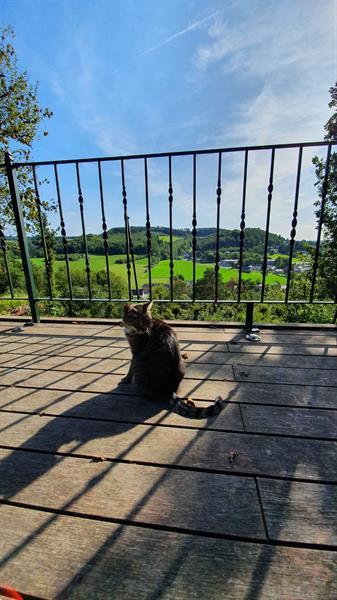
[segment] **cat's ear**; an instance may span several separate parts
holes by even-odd
[[[130,305],[129,304],[125,304],[123,310],[124,310],[124,314],[127,314],[130,308]]]
[[[146,314],[146,312],[151,312],[152,307],[153,303],[152,299],[151,301],[147,302],[148,303],[143,304],[143,310]]]

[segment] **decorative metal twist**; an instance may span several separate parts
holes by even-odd
[[[45,234],[44,226],[46,219],[42,212],[42,205],[39,192],[39,188],[37,179],[35,166],[33,166],[33,174],[35,193],[35,199],[37,207],[42,242],[45,261],[45,267],[50,295],[51,299],[53,295],[52,286],[52,280],[51,282],[52,270],[51,257],[50,257],[46,241]]]
[[[7,252],[8,249],[2,224],[0,221],[0,243],[3,254],[6,272],[8,282],[10,290],[11,297],[13,298],[14,296],[14,292],[12,280],[9,268]]]
[[[270,215],[270,211],[272,198],[273,190],[273,185],[271,182],[268,186],[268,195],[267,199],[268,205],[268,216]],[[265,253],[262,265],[262,271],[265,276],[267,269],[267,254]],[[267,240],[268,240],[269,227],[266,228],[266,232]],[[269,226],[269,221],[268,224]]]
[[[218,177],[216,193],[217,197],[216,201],[217,203],[217,220],[216,243],[216,248],[215,265],[214,269],[215,273],[215,297],[214,299],[216,303],[218,299],[218,286],[219,268],[220,270],[219,263],[219,253],[220,231],[220,210],[222,189],[221,188],[221,164],[222,156],[220,151],[218,162]]]
[[[92,295],[91,291],[90,270],[90,266],[88,252],[86,237],[84,217],[84,201],[81,186],[80,180],[79,167],[78,163],[76,163],[76,167],[78,188],[78,199],[80,211],[81,220],[82,228],[83,242],[85,254],[85,269],[87,277],[87,281],[89,298],[91,300]]]
[[[168,189],[169,215],[170,242],[170,259],[169,263],[170,275],[170,291],[171,303],[173,300],[173,283],[174,271],[173,252],[173,248],[172,225],[172,212],[173,198],[172,175],[172,169],[171,156],[169,156],[169,185]]]
[[[72,300],[72,286],[70,274],[70,270],[68,252],[68,246],[67,242],[65,224],[63,214],[62,206],[60,189],[58,176],[57,167],[56,163],[54,163],[54,171],[56,186],[57,195],[59,212],[60,218],[60,230],[64,252],[66,264],[67,277],[68,281],[69,293],[70,300]],[[72,315],[72,306],[70,302],[70,312]]]
[[[265,238],[264,255],[262,265],[262,278],[261,299],[261,303],[264,300],[265,284],[267,268],[268,243],[269,235],[269,228],[270,220],[271,206],[273,191],[273,178],[274,168],[275,154],[275,150],[273,147],[271,155],[270,171],[268,188],[267,204],[267,210],[266,229]]]
[[[2,225],[0,221],[0,243],[2,250],[4,254],[7,252],[7,245]]]
[[[196,296],[196,259],[197,237],[197,227],[196,204],[196,154],[193,154],[193,205],[192,228],[192,252],[193,278],[192,299],[194,303]]]
[[[104,204],[103,187],[102,180],[101,163],[99,160],[98,163],[99,180],[100,194],[101,207],[102,219],[102,234],[104,251],[106,262],[106,269],[108,292],[109,296],[109,300],[111,300],[111,289],[110,280],[109,261],[108,240],[107,227],[105,215]]]
[[[148,265],[149,287],[149,293],[150,301],[152,298],[152,284],[151,267],[152,267],[151,263],[152,245],[151,228],[149,208],[148,178],[147,159],[145,156],[144,161],[144,165],[145,187],[146,213],[146,237],[147,247]]]
[[[124,212],[125,235],[126,249],[127,271],[129,294],[129,300],[131,300],[131,269],[129,253],[129,244],[130,240],[129,235],[129,227],[127,209],[127,196],[125,184],[124,163],[122,159],[121,162],[122,186],[122,192]]]

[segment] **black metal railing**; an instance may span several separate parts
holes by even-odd
[[[39,303],[46,301],[66,302],[71,305],[77,301],[102,302],[140,301],[137,274],[136,255],[132,237],[125,172],[125,164],[132,160],[141,162],[144,179],[140,187],[144,188],[144,234],[146,238],[146,250],[148,285],[148,297],[152,299],[154,286],[152,272],[153,230],[150,213],[150,183],[149,164],[152,159],[164,159],[167,163],[167,193],[169,264],[168,278],[169,297],[161,302],[192,303],[212,303],[216,304],[237,303],[247,305],[246,324],[252,325],[254,303],[307,304],[336,304],[336,298],[319,300],[315,298],[324,221],[324,212],[327,193],[332,148],[337,142],[308,142],[302,143],[239,147],[136,155],[33,162],[14,162],[10,155],[6,154],[4,163],[0,168],[6,173],[16,228],[16,238],[19,245],[27,292],[27,296],[16,297],[8,257],[8,242],[5,237],[3,223],[0,217],[0,243],[5,274],[8,284],[9,295],[3,295],[0,300],[29,300],[33,322],[39,320]],[[304,148],[326,147],[325,172],[320,199],[319,218],[316,224],[317,236],[313,250],[312,273],[309,296],[305,299],[292,298],[290,293],[298,222],[298,212]],[[279,150],[298,149],[295,189],[292,213],[289,218],[290,227],[288,263],[284,299],[269,299],[266,294],[270,225],[274,188],[276,157]],[[252,155],[262,151],[270,152],[269,174],[265,187],[266,196],[265,233],[261,270],[262,280],[258,298],[244,298],[242,287],[243,281],[245,242],[247,223],[247,194],[249,190],[248,170]],[[221,241],[221,219],[226,210],[223,193],[226,184],[224,172],[225,156],[233,153],[241,153],[243,162],[242,185],[242,195],[236,200],[241,206],[241,216],[238,224],[239,236],[237,272],[238,276],[235,297],[219,298],[219,284]],[[213,155],[217,163],[217,173],[214,187],[212,192],[216,217],[214,256],[214,294],[207,298],[197,298],[197,271],[198,232],[197,201],[198,197],[197,180],[198,156]],[[192,207],[190,237],[192,263],[191,298],[177,298],[174,293],[174,275],[175,261],[174,257],[173,222],[174,212],[179,202],[179,198],[173,187],[173,157],[192,157],[191,203]],[[128,294],[127,298],[117,298],[112,295],[109,262],[110,253],[107,216],[101,165],[106,163],[120,165],[120,207],[123,213],[125,244],[126,274]],[[93,293],[89,252],[84,208],[85,202],[81,182],[81,166],[88,163],[96,166],[97,170],[102,232],[102,253],[105,257],[107,296],[96,298]],[[74,293],[69,252],[69,240],[65,220],[65,214],[59,179],[59,168],[62,164],[73,166],[76,178],[77,196],[88,296],[79,298]],[[68,285],[68,295],[60,298],[54,294],[51,275],[51,263],[46,241],[46,215],[41,206],[38,171],[41,167],[50,167],[54,181],[59,228]],[[45,268],[48,294],[42,296],[37,294],[29,251],[29,245],[24,223],[17,175],[21,169],[31,169],[37,216]],[[132,277],[135,283],[135,294],[132,288]]]

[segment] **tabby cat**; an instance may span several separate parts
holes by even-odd
[[[142,304],[126,304],[124,308],[123,323],[125,327],[125,334],[131,350],[132,358],[128,374],[122,379],[121,383],[134,383],[142,394],[152,399],[168,402],[174,412],[186,417],[195,418],[206,418],[218,414],[225,405],[220,395],[215,399],[215,403],[207,408],[197,407],[193,403],[188,404],[176,395],[179,386],[185,374],[185,366],[182,359],[176,335],[172,328],[161,320],[152,318],[151,312],[152,302]]]

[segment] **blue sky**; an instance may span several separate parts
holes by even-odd
[[[229,146],[319,140],[323,138],[323,126],[329,115],[328,90],[337,78],[337,4],[329,0],[182,1],[168,0],[154,1],[0,0],[1,25],[12,24],[16,34],[15,44],[21,67],[27,69],[31,79],[40,81],[40,103],[49,107],[55,114],[48,124],[49,136],[35,142],[33,159],[41,160]],[[290,152],[278,155],[272,228],[287,236],[291,219],[289,213],[293,198],[296,155]],[[252,156],[249,173],[248,226],[264,226],[269,156]],[[224,163],[222,227],[238,227],[241,193],[242,158],[232,155]],[[205,160],[198,163],[198,221],[201,226],[214,226],[215,220],[216,160]],[[189,227],[191,222],[191,162],[183,160],[174,164],[174,225]],[[152,224],[167,224],[167,163],[154,160],[150,165],[150,188]],[[299,234],[312,237],[314,224],[312,207],[313,179],[309,153],[305,158],[301,197]],[[144,195],[141,165],[131,164],[127,171],[131,223],[144,224]],[[121,225],[120,182],[115,166],[104,169],[104,187],[107,197],[108,226]],[[97,177],[94,167],[82,171],[89,231],[100,232]],[[69,169],[60,174],[68,228],[72,233],[80,233],[75,188]],[[52,181],[45,194],[54,194]]]

